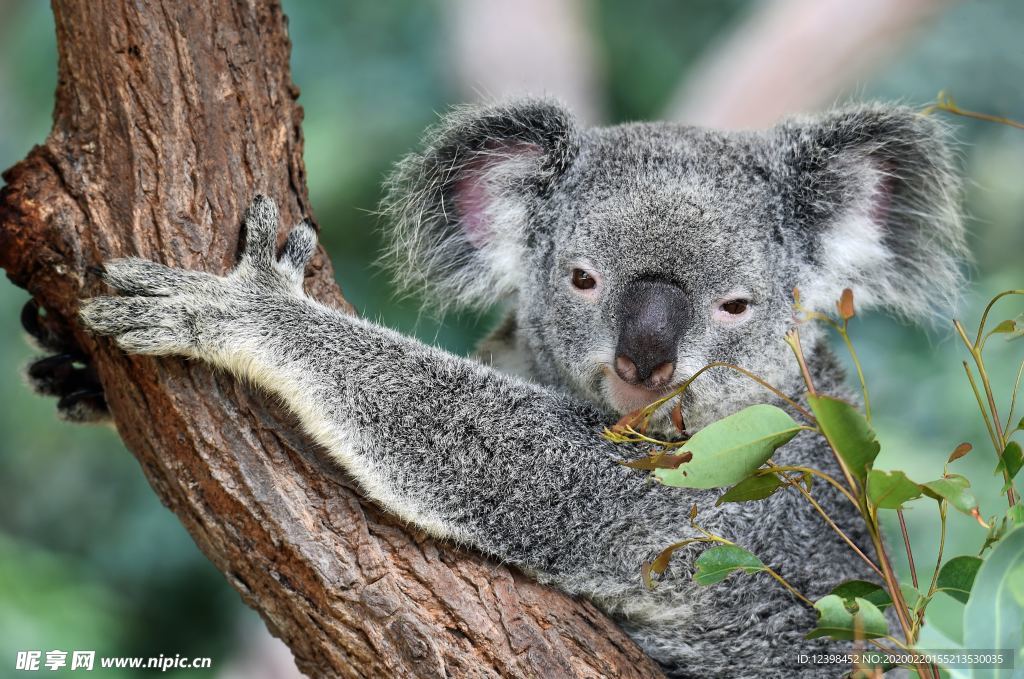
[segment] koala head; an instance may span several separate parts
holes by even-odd
[[[622,415],[650,402],[713,360],[746,367],[784,388],[796,388],[800,374],[782,338],[794,324],[793,289],[799,288],[804,307],[830,311],[844,288],[853,288],[859,308],[885,307],[904,317],[920,317],[951,302],[959,289],[964,240],[958,212],[958,186],[943,128],[933,119],[905,108],[864,105],[788,120],[765,132],[722,132],[669,123],[643,123],[579,130],[568,112],[548,101],[527,100],[505,105],[456,109],[427,134],[423,151],[404,158],[391,177],[384,206],[393,233],[390,262],[398,280],[414,290],[427,290],[441,307],[509,302],[515,314],[519,345],[526,347],[536,376]],[[740,406],[766,398],[757,385],[728,371],[715,369],[695,382],[685,403],[689,423],[699,425]],[[814,355],[816,331],[803,330],[807,352]]]

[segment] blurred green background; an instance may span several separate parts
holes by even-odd
[[[20,330],[17,313],[28,296],[3,279],[0,292],[0,448],[0,675],[11,670],[16,649],[95,649],[100,654],[213,656],[211,675],[229,676],[264,641],[256,618],[200,554],[173,515],[158,503],[133,459],[110,428],[72,426],[55,420],[53,402],[31,395],[18,374],[31,355]],[[286,2],[293,45],[293,73],[305,111],[306,158],[312,203],[346,295],[364,315],[464,353],[488,327],[490,317],[461,316],[440,321],[420,312],[416,299],[396,302],[388,281],[371,266],[380,246],[373,216],[383,174],[445,107],[474,96],[452,70],[452,4],[434,1]],[[944,458],[960,440],[974,442],[978,450],[957,465],[974,480],[986,516],[1004,510],[982,424],[959,362],[965,357],[943,320],[927,331],[871,315],[854,321],[853,332],[865,365],[884,449],[881,465],[902,468],[918,480],[939,475]],[[1024,119],[1023,3],[1015,0],[945,4],[879,56],[876,64],[840,88],[839,97],[884,98],[925,105],[946,89],[966,108]],[[663,117],[680,82],[701,57],[748,16],[748,1],[603,0],[581,4],[585,37],[593,52],[595,115],[610,122]],[[973,253],[972,282],[961,315],[974,324],[985,300],[1000,289],[1024,286],[1024,131],[962,118],[949,118],[963,144],[961,158],[968,179],[966,201]],[[12,165],[48,133],[56,73],[53,21],[47,6],[37,0],[0,0],[0,168]],[[937,536],[930,502],[907,511],[923,580],[929,576]],[[992,342],[991,372],[1005,400],[1024,345]],[[976,551],[985,533],[971,519],[951,516],[950,554]],[[934,606],[936,625],[952,632],[958,605],[944,599]],[[905,572],[901,549],[892,549]]]

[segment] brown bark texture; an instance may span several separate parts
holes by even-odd
[[[292,651],[300,669],[311,676],[544,676],[657,677],[657,667],[612,623],[587,602],[576,601],[483,558],[428,539],[359,496],[353,485],[272,401],[204,365],[183,360],[130,357],[82,332],[74,321],[80,298],[104,292],[90,267],[113,257],[135,255],[178,266],[224,273],[234,264],[244,208],[257,191],[276,198],[286,225],[310,214],[302,155],[301,110],[290,74],[287,22],[278,2],[227,0],[193,3],[170,0],[53,0],[60,59],[53,129],[46,141],[6,173],[0,200],[0,265],[47,310],[46,321],[70,331],[98,370],[117,428],[159,497],[181,520],[204,553]],[[329,261],[321,249],[307,273],[307,288],[321,300],[344,307]]]

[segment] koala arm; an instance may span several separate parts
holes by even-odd
[[[156,355],[181,355],[200,359],[227,370],[280,397],[299,418],[304,428],[357,479],[367,494],[390,511],[441,538],[469,545],[579,592],[569,581],[589,572],[588,587],[599,580],[617,588],[640,584],[639,564],[669,542],[687,536],[687,501],[615,462],[622,451],[600,437],[600,418],[589,406],[407,338],[319,303],[302,292],[303,268],[316,243],[313,228],[302,223],[290,233],[280,257],[275,257],[277,214],[272,201],[257,198],[247,218],[247,246],[238,267],[226,277],[171,268],[141,259],[119,259],[105,265],[105,280],[123,295],[85,301],[80,317],[95,333],[112,336],[128,352]]]

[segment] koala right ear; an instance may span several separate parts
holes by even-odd
[[[506,105],[457,107],[426,133],[423,152],[411,154],[400,161],[387,181],[382,212],[389,226],[391,242],[384,258],[402,289],[427,293],[441,309],[455,304],[484,306],[518,290],[526,244],[532,228],[531,217],[535,205],[549,193],[554,182],[569,168],[578,150],[577,132],[571,115],[561,106],[544,100],[523,100]]]

